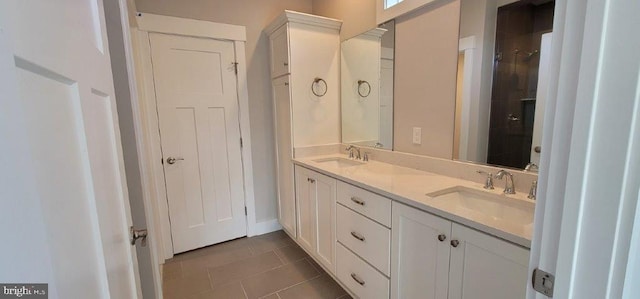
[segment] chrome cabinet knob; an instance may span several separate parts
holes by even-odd
[[[166,160],[167,163],[171,165],[177,163],[175,162],[180,161],[184,160],[184,158],[178,157],[176,158],[172,157],[168,157]]]
[[[445,234],[442,234],[438,235],[438,239],[441,243],[442,242],[446,240],[446,236]]]
[[[457,240],[451,240],[450,244],[455,248],[456,247],[458,247],[460,242]]]

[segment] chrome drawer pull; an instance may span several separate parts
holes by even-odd
[[[351,275],[352,279],[362,286],[365,285],[365,281],[358,277],[355,273],[351,273]]]
[[[364,236],[363,236],[360,234],[356,232],[352,231],[351,234],[353,237],[359,240],[364,242],[365,240]]]
[[[351,197],[351,201],[352,201],[357,204],[363,206],[365,205],[365,202],[356,197]]]

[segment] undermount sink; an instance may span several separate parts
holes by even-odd
[[[362,165],[365,163],[363,162],[340,157],[331,157],[329,158],[325,158],[313,160],[314,162],[319,163],[323,165],[341,168]]]
[[[454,210],[458,213],[462,213],[472,219],[482,222],[489,222],[493,224],[500,224],[512,226],[524,227],[532,225],[534,214],[534,203],[491,193],[460,186],[454,187],[427,194],[434,199],[434,204],[446,210]]]

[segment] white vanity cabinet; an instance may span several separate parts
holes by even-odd
[[[336,218],[336,180],[329,177],[307,169],[302,167],[296,166],[295,171],[296,194],[297,204],[297,217],[298,233],[297,240],[299,244],[331,273],[335,273],[336,247],[336,236],[335,232]]]
[[[391,298],[398,299],[403,298],[442,299],[447,298],[449,274],[450,247],[449,243],[452,223],[444,219],[395,202],[392,205],[392,219]]]
[[[452,299],[466,298],[470,299],[519,298],[525,298],[529,250],[419,210],[394,202],[392,211],[391,298]]]
[[[459,242],[457,247],[451,247],[451,258],[449,278],[449,299],[483,299],[506,298],[525,298],[528,279],[529,250],[455,223],[452,226],[451,238]]]
[[[298,234],[303,233],[297,225],[296,216],[296,200],[294,196],[294,174],[293,167],[294,148],[340,143],[339,55],[340,43],[339,30],[342,22],[333,19],[290,11],[285,11],[264,29],[270,40],[270,53],[273,94],[274,133],[276,142],[278,209],[279,222],[287,233],[293,238],[297,238]],[[315,96],[311,89],[313,85],[321,96]],[[316,78],[323,79],[314,85]]]

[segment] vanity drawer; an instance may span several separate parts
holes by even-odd
[[[355,294],[358,298],[389,298],[389,287],[390,283],[389,279],[377,271],[339,243],[336,245],[337,253],[337,261],[336,274],[339,280]]]
[[[388,227],[391,227],[391,200],[371,192],[351,185],[343,182],[338,181],[337,192],[337,201],[345,206],[374,220]]]
[[[369,263],[388,276],[390,275],[390,229],[383,226],[347,208],[340,204],[337,204],[337,237],[338,241]]]

